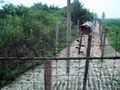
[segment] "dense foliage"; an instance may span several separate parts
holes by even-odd
[[[60,8],[52,6],[48,6],[45,4],[37,3],[30,7],[29,8],[22,5],[20,5],[16,6],[12,4],[8,4],[4,6],[3,5],[3,9],[0,9],[0,56],[6,56],[4,57],[13,56],[31,56],[29,57],[38,56],[51,56],[55,55],[55,31],[57,21],[59,24],[59,32],[60,30],[59,37],[60,37],[58,41],[59,43],[59,50],[63,49],[65,47],[66,41],[66,7],[62,8]],[[6,60],[4,61],[0,61],[0,88],[5,85],[9,83],[15,79],[15,77],[19,75],[32,67],[33,67],[43,62],[37,61],[18,61],[20,60],[10,61]],[[76,23],[76,20],[79,18],[80,19],[80,15],[84,15],[85,20],[92,18],[90,12],[86,9],[81,7],[81,6],[76,9],[76,7],[74,7],[74,3],[76,2],[73,2],[73,10],[72,14],[73,18],[73,22]],[[73,41],[76,37],[77,30],[76,29],[76,25],[72,26],[72,39]],[[74,8],[76,12],[82,13],[81,14],[77,16],[78,13],[74,13]],[[80,9],[81,11],[79,12],[80,11],[76,11]],[[82,23],[83,21],[83,19],[81,19]]]
[[[113,47],[116,51],[120,52],[120,19],[106,19],[102,21],[102,22],[107,29],[108,34],[107,32],[108,40],[111,46],[113,46]]]
[[[89,10],[83,7],[85,6],[81,5],[83,4],[78,1],[80,0],[74,0],[72,4],[72,8],[71,12],[72,20],[73,22],[77,23],[78,19],[80,24],[81,24],[89,20],[89,21],[92,20],[94,15],[92,14],[94,13],[89,12]]]

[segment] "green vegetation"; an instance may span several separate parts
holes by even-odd
[[[89,10],[83,7],[82,3],[79,2],[79,0],[74,0],[74,2],[72,4],[72,11],[71,9],[72,15],[71,14],[72,18],[72,22],[73,20],[76,24],[78,19],[80,24],[81,24],[89,20],[92,20],[94,15],[92,14],[94,13],[89,12]]]
[[[0,9],[0,56],[8,57],[9,56],[15,56],[19,57],[24,56],[30,56],[28,57],[38,56],[42,57],[49,56],[54,56],[55,54],[55,31],[56,23],[59,22],[59,32],[60,30],[59,37],[59,50],[63,49],[66,45],[66,7],[62,8],[60,8],[52,6],[48,6],[45,4],[37,3],[30,7],[29,8],[22,5],[14,6],[16,5],[10,4],[3,6],[3,9]],[[11,61],[6,60],[4,61],[0,61],[0,88],[12,82],[17,77],[29,69],[41,64],[43,63],[40,61],[21,61],[17,60]],[[87,20],[92,19],[92,14],[86,9],[80,6],[76,10],[75,8],[76,7],[72,7],[72,11],[77,10],[76,11],[80,9],[79,13],[81,13],[82,18],[81,22],[83,22],[83,20]],[[76,13],[72,12],[73,17],[74,19],[73,18],[72,32],[72,40],[76,39],[77,33],[76,21],[79,16],[76,19]],[[71,3],[74,4],[75,4],[75,2]]]
[[[107,31],[108,33],[107,32],[108,40],[110,44],[116,51],[120,52],[120,19],[106,19],[102,21],[102,22],[107,29]]]

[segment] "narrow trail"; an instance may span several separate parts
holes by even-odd
[[[82,90],[83,84],[84,71],[85,65],[85,60],[79,61],[81,60],[71,60],[70,63],[70,70],[69,79],[68,76],[66,74],[66,61],[64,60],[61,60],[57,61],[52,61],[52,90],[68,90],[65,88],[69,88],[69,90]],[[114,80],[113,82],[112,80],[114,77],[113,78],[113,73],[117,73],[117,72],[120,68],[120,63],[117,59],[116,62],[118,63],[115,69],[114,68],[114,60],[111,60],[110,63],[107,59],[103,62],[97,61],[98,60],[93,60],[91,61],[90,62],[89,73],[87,81],[87,90],[120,90],[120,87],[116,86],[119,89],[113,89],[116,87],[112,87]],[[43,66],[39,66],[31,70],[30,70],[25,73],[18,78],[12,83],[10,85],[6,86],[0,90],[44,90],[44,70]],[[101,51],[99,46],[100,44],[99,28],[99,24],[97,23],[96,27],[93,33],[92,43],[91,50],[91,56],[101,56]],[[71,57],[79,57],[86,56],[87,37],[87,35],[84,35],[82,41],[85,46],[81,48],[81,52],[82,50],[84,54],[78,55],[78,51],[76,48],[77,45],[78,47],[78,42],[76,41],[73,42],[70,48],[71,48]],[[113,55],[115,51],[114,50],[111,46],[109,46],[105,48],[105,54],[106,56]],[[66,55],[66,48],[60,52],[58,56],[59,57],[65,57]],[[114,83],[114,86],[118,84]],[[66,83],[69,82],[69,85]],[[112,81],[112,83],[111,85],[111,81]],[[112,54],[110,53],[113,52]]]

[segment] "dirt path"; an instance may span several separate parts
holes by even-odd
[[[68,90],[82,90],[83,84],[84,71],[85,65],[85,61],[73,60],[70,61],[70,71],[69,78],[66,74],[66,61],[62,61],[53,61],[52,64],[52,90],[67,90],[67,88],[69,88]],[[114,85],[119,85],[115,82],[111,80],[115,77],[116,78],[118,77],[116,76],[113,77],[113,73],[116,73],[117,75],[117,72],[120,68],[117,66],[120,66],[120,64],[116,64],[117,65],[114,71],[114,65],[115,65],[114,61],[112,60],[108,63],[107,59],[103,62],[93,60],[91,61],[90,62],[89,73],[87,83],[87,90],[120,90],[120,87]],[[34,69],[35,70],[30,70],[22,75],[15,81],[11,84],[1,89],[2,90],[44,90],[44,72],[43,66],[39,66]],[[99,47],[100,43],[99,30],[99,25],[97,22],[96,28],[95,28],[92,40],[91,56],[96,56],[96,57],[101,55],[101,52]],[[76,48],[77,45],[78,47],[78,42],[76,41],[75,40],[71,46],[71,57],[75,57],[80,56],[78,57],[86,56],[87,37],[85,34],[82,40],[82,41],[85,46],[81,48],[81,52],[82,50],[84,54],[78,55],[78,51]],[[113,55],[115,53],[111,54],[110,53],[111,51],[114,52],[114,48],[113,50],[109,45],[105,50],[106,50],[105,55]],[[66,55],[66,48],[59,53],[58,57],[65,57]],[[120,61],[115,60],[118,62]],[[110,50],[110,51],[106,51],[109,50]],[[68,83],[70,84],[67,84]]]

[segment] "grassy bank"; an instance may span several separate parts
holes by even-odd
[[[106,19],[102,21],[102,22],[107,29],[107,33],[108,31],[107,36],[108,40],[110,44],[116,51],[120,52],[120,19]]]

